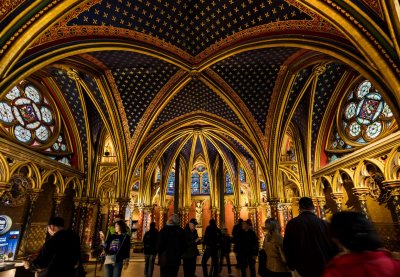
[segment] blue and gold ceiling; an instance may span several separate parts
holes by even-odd
[[[278,73],[283,62],[291,55],[296,52],[297,48],[270,48],[268,49],[256,50],[244,52],[230,57],[221,61],[213,66],[212,69],[227,82],[230,86],[240,97],[252,113],[259,126],[264,133],[268,109],[274,87]]]
[[[312,146],[311,144],[312,161],[314,161],[314,157],[317,140],[321,124],[323,118],[329,101],[336,88],[338,83],[340,79],[343,75],[347,68],[344,64],[340,63],[331,63],[326,65],[326,69],[324,73],[318,77],[318,80],[315,93],[314,100],[312,119],[312,138],[311,136]]]
[[[161,40],[176,46],[193,56],[197,55],[214,44],[218,43],[243,30],[281,21],[298,20],[310,21],[312,18],[307,14],[287,1],[281,0],[257,1],[227,1],[222,0],[208,1],[187,0],[167,1],[130,1],[124,0],[116,1],[104,0],[102,1],[93,1],[94,5],[76,16],[67,22],[67,26],[85,26],[89,25],[100,26],[110,26],[118,28],[132,30]]]
[[[179,69],[173,65],[152,57],[135,53],[124,51],[104,51],[100,52],[94,52],[90,54],[100,61],[111,70],[124,108],[129,126],[130,133],[132,136],[137,124],[142,117],[146,109],[155,96],[168,81],[176,72]]]
[[[314,106],[310,109],[310,86],[299,102],[299,94],[312,74],[312,67],[319,62],[306,63],[302,68],[302,51],[319,55],[309,44],[306,48],[300,41],[304,35],[324,43],[329,40],[340,40],[357,58],[362,57],[341,31],[315,11],[307,8],[303,1],[289,0],[260,0],[244,1],[222,0],[137,0],[87,0],[76,6],[43,31],[36,41],[29,42],[29,49],[15,65],[16,70],[26,62],[30,62],[47,52],[55,63],[66,63],[80,72],[79,76],[89,89],[82,104],[75,81],[59,70],[51,73],[69,105],[80,135],[86,171],[88,155],[88,143],[94,143],[101,128],[105,125],[110,126],[119,120],[125,120],[123,128],[115,127],[116,133],[124,132],[127,144],[138,141],[137,149],[144,145],[147,139],[178,118],[200,112],[220,119],[220,127],[228,122],[240,129],[235,138],[225,135],[227,139],[254,169],[255,165],[254,155],[239,142],[239,137],[257,145],[258,150],[266,148],[262,137],[256,137],[265,134],[268,118],[281,117],[283,122],[294,122],[301,132],[303,146],[310,135],[313,156],[324,112],[341,77],[347,68],[334,57],[323,56],[324,62],[330,60],[325,73],[320,76],[315,90]],[[0,10],[0,29],[10,23],[17,13],[36,1],[18,1],[3,3]],[[366,0],[349,1],[378,23],[383,22],[383,11],[378,1]],[[204,151],[198,142],[189,140],[182,150],[183,155],[188,158],[192,144],[196,144],[195,155]],[[216,148],[207,140],[207,150],[213,165],[218,156]],[[171,159],[181,141],[175,141],[164,154],[164,159]],[[271,114],[270,105],[284,105],[282,115]],[[288,67],[288,75],[297,74],[289,84],[280,73]],[[234,154],[218,141],[219,146],[230,158],[229,163],[233,163]],[[276,96],[287,92],[285,104],[274,100]],[[52,52],[64,47],[59,61],[55,59]],[[78,66],[87,67],[96,72],[92,75],[80,70]],[[78,51],[70,54],[67,47],[81,45]],[[285,39],[298,38],[299,43],[284,44]],[[151,161],[156,149],[145,157],[146,165]],[[87,138],[86,125],[91,129],[92,139]],[[39,4],[46,8],[52,2],[47,0]],[[276,38],[282,39],[283,43],[269,44]],[[335,1],[343,8],[347,1]],[[169,99],[167,103],[155,103],[160,99]],[[88,112],[88,119],[83,118],[85,108]],[[128,148],[128,156],[135,151]],[[134,141],[135,135],[143,139]],[[290,72],[293,66],[295,73]]]
[[[207,86],[199,80],[193,80],[180,91],[173,98],[162,111],[153,124],[151,131],[153,131],[163,124],[175,118],[192,112],[199,111],[208,112],[216,115],[231,122],[235,125],[243,130],[244,128],[236,114],[234,112],[223,99]]]

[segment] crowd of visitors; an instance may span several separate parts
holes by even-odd
[[[272,218],[265,220],[265,235],[260,251],[259,242],[251,220],[240,220],[233,228],[231,238],[227,228],[219,229],[214,219],[210,220],[203,237],[199,237],[196,227],[199,223],[193,217],[184,229],[180,227],[179,216],[175,214],[169,217],[165,226],[159,232],[154,222],[150,223],[150,228],[143,236],[145,260],[144,277],[153,277],[155,261],[157,254],[161,277],[177,277],[182,259],[184,277],[195,277],[197,256],[201,255],[197,247],[202,243],[204,251],[201,262],[204,277],[220,277],[225,259],[229,276],[233,276],[230,260],[230,255],[232,243],[238,268],[242,277],[249,271],[251,277],[256,277],[255,263],[259,254],[259,275],[263,277],[379,277],[391,277],[400,276],[400,260],[393,259],[390,252],[382,248],[382,244],[372,224],[361,212],[340,212],[333,215],[329,224],[315,215],[312,198],[304,197],[299,200],[300,214],[288,222],[283,237],[278,222]],[[50,237],[43,246],[37,258],[24,262],[25,268],[35,270],[38,276],[85,276],[80,259],[80,238],[74,232],[64,229],[64,222],[62,218],[54,217],[49,222],[47,229]],[[119,219],[108,229],[107,236],[100,232],[100,238],[104,256],[104,277],[120,277],[123,266],[128,266],[130,253],[130,234],[124,221]],[[211,268],[207,265],[211,257]]]

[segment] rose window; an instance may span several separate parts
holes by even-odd
[[[393,114],[388,105],[383,99],[381,95],[371,84],[368,80],[365,80],[357,87],[355,91],[350,94],[344,106],[342,120],[342,124],[346,137],[351,140],[361,143],[365,143],[374,139],[381,135],[385,130],[387,128],[391,126],[393,119]]]
[[[35,87],[28,83],[22,82],[21,84],[14,87],[11,90],[0,103],[0,122],[2,123],[2,127],[14,137],[17,141],[34,146],[41,146],[51,141],[54,136],[56,122],[53,110],[51,105],[47,98]]]

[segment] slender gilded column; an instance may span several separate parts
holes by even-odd
[[[320,213],[320,218],[324,220],[326,220],[326,215],[325,208],[326,202],[325,197],[318,197],[317,199],[318,201]]]
[[[65,198],[65,194],[56,193],[53,197],[54,204],[53,215],[56,216],[60,216],[60,206],[62,202]]]
[[[361,209],[361,212],[367,217],[365,218],[369,218],[368,214],[367,203],[366,205],[367,197],[368,193],[369,195],[369,188],[361,187],[363,188],[353,188],[353,190],[354,194],[358,197]]]
[[[28,192],[29,203],[28,210],[26,216],[25,223],[23,227],[22,234],[22,241],[20,249],[22,249],[22,254],[26,254],[26,249],[27,241],[30,231],[31,224],[34,210],[36,202],[38,199],[40,195],[41,190],[33,189]]]
[[[330,194],[332,195],[332,199],[335,201],[337,209],[337,212],[341,212],[342,210],[343,193],[341,192],[338,192]]]

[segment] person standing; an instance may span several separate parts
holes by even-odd
[[[209,276],[207,268],[207,262],[211,256],[211,276],[216,277],[219,275],[218,265],[219,261],[220,250],[222,242],[222,234],[221,230],[217,227],[216,222],[213,218],[209,222],[209,226],[206,228],[203,241],[203,245],[205,249],[202,259],[202,263],[203,275],[205,277]]]
[[[337,249],[328,236],[328,227],[327,223],[316,216],[314,212],[314,206],[311,198],[307,197],[302,197],[299,201],[299,208],[300,212],[299,216],[290,220],[287,224],[283,241],[283,247],[288,267],[297,274],[304,277],[318,277],[322,274],[324,267],[327,263],[337,253]]]
[[[238,253],[240,241],[240,238],[239,240],[242,230],[243,232],[242,225],[243,219],[240,218],[238,221],[239,222],[235,225],[234,226],[232,232],[232,237],[233,235],[232,241],[234,244],[234,250],[233,248],[236,258],[236,268],[240,269],[240,258]]]
[[[343,249],[343,253],[339,254],[331,261],[326,265],[323,277],[366,277],[370,276],[391,277],[400,276],[400,261],[393,258],[387,250],[382,249],[382,244],[372,224],[362,213],[356,212],[340,212],[333,215],[331,220],[330,229],[331,233],[336,244]]]
[[[270,218],[265,221],[265,226],[266,232],[263,245],[266,255],[267,267],[267,272],[266,276],[273,277],[291,277],[292,275],[290,271],[287,266],[285,257],[283,251],[283,238],[279,232],[279,225],[274,219]]]
[[[199,251],[197,247],[201,240],[198,235],[196,228],[196,226],[198,223],[196,219],[192,218],[186,226],[185,231],[184,229],[185,234],[185,238],[186,248],[185,252],[183,254],[183,261],[184,277],[193,277],[195,276],[197,256],[199,255]]]
[[[159,231],[155,228],[155,222],[151,222],[153,223],[150,223],[150,230],[145,233],[143,240],[144,247],[145,261],[145,266],[144,273],[145,277],[152,277],[154,268],[155,259],[157,252],[157,243]]]
[[[231,275],[232,273],[230,259],[229,255],[231,251],[231,238],[228,232],[228,230],[227,228],[223,228],[222,231],[222,243],[220,261],[219,271],[221,275],[221,273],[223,265],[223,259],[225,258],[227,264],[228,272],[229,276],[233,276]]]
[[[115,230],[115,233],[108,236],[107,240],[104,240],[104,236],[101,236],[101,240],[104,247],[106,256],[105,260],[104,271],[104,277],[120,277],[122,270],[123,266],[127,267],[129,262],[130,252],[130,237],[127,233],[125,221],[121,220],[115,222],[114,226]]]
[[[64,220],[60,217],[52,217],[47,226],[47,232],[49,233],[50,237],[45,243],[41,249],[37,257],[33,260],[24,262],[24,266],[26,269],[37,270],[43,270],[47,271],[45,276],[50,277],[66,277],[75,276],[74,274],[78,267],[80,260],[80,239],[78,235],[71,230],[64,229]]]
[[[250,272],[250,276],[255,277],[256,275],[255,264],[258,253],[258,239],[255,233],[252,228],[252,223],[250,219],[242,222],[242,226],[243,232],[241,232],[239,238],[240,242],[238,251],[238,255],[240,258],[240,265],[242,277],[246,277],[246,270],[248,265]]]
[[[185,249],[185,238],[183,229],[179,225],[179,218],[177,214],[173,214],[167,221],[167,223],[160,231],[158,238],[158,258],[160,266],[160,277],[176,277],[178,273],[182,255]]]

